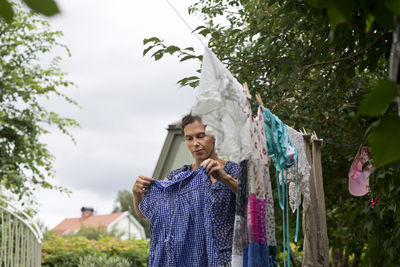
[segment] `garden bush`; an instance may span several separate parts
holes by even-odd
[[[80,258],[79,267],[128,267],[130,266],[129,261],[123,258],[117,256],[109,257],[108,257],[104,255],[89,255],[84,257]]]
[[[103,237],[98,240],[90,240],[84,236],[72,237],[61,237],[56,235],[52,235],[44,240],[42,246],[42,267],[78,267],[81,259],[87,256],[99,256],[111,257],[116,256],[125,259],[129,262],[129,266],[134,267],[138,267],[147,266],[149,254],[149,242],[142,240],[120,240],[114,237]]]

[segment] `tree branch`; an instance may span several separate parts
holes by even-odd
[[[353,55],[336,59],[328,61],[313,63],[314,64],[305,65],[304,68],[305,70],[310,68],[322,65],[326,65],[336,63],[345,61],[350,60],[362,55],[363,54],[372,48],[381,38],[379,38],[377,37],[369,46],[358,52]]]

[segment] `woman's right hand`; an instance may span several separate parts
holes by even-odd
[[[132,189],[133,194],[144,194],[148,192],[149,188],[150,185],[153,180],[153,178],[141,175],[136,179],[136,181]]]

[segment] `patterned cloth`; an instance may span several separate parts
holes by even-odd
[[[216,236],[219,255],[219,263],[222,264],[231,261],[233,232],[235,211],[235,194],[226,186],[221,182],[217,181],[211,185],[211,210],[213,226]],[[224,167],[224,171],[236,179],[239,175],[239,165],[228,160]],[[167,179],[171,180],[180,173],[190,171],[192,165],[185,165],[178,169],[174,170],[167,174]]]
[[[309,183],[311,166],[307,160],[306,153],[305,151],[306,147],[304,139],[303,134],[299,132],[288,126],[287,127],[287,132],[290,139],[293,144],[298,150],[298,164],[295,164],[288,169],[287,174],[287,178],[289,181],[289,203],[293,213],[297,208],[297,200],[296,179],[296,175],[298,172],[298,176],[299,196],[299,206],[301,201],[301,194],[305,201],[310,202],[310,187]]]
[[[255,209],[262,213],[256,216],[266,217],[262,222],[266,225],[261,229],[265,229],[266,238],[267,242],[262,244],[267,244],[271,246],[276,246],[275,229],[274,204],[269,171],[269,157],[267,149],[266,138],[264,127],[263,108],[259,107],[256,117],[251,117],[250,127],[253,152],[251,158],[249,171],[248,172],[248,182],[250,185],[249,193],[254,194],[257,200],[256,203],[264,203]]]
[[[140,210],[146,217],[150,219],[150,231],[151,235],[150,248],[149,266],[219,266],[218,257],[217,246],[213,229],[213,220],[210,207],[212,201],[211,182],[203,166],[193,171],[182,172],[176,175],[170,181],[153,181],[148,192],[139,205]]]
[[[233,245],[232,266],[238,267],[245,266],[277,266],[276,256],[275,221],[274,214],[273,199],[269,171],[268,154],[264,126],[263,109],[260,107],[255,117],[249,116],[250,124],[250,132],[252,148],[252,153],[249,160],[240,162],[241,169],[239,177],[237,194],[235,222]]]
[[[270,181],[267,179],[266,188],[269,183],[269,189],[266,190],[268,198],[264,199],[257,199],[256,194],[251,193],[251,184],[255,184],[254,171],[255,165],[251,162],[244,161],[240,163],[241,168],[239,178],[236,206],[235,226],[234,231],[232,259],[232,266],[238,267],[241,266],[262,266],[273,267],[277,266],[275,231],[275,226],[273,206],[272,193],[270,189]]]

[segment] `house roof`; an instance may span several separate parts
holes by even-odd
[[[172,130],[176,129],[180,130],[182,125],[182,124],[181,120],[176,121],[169,124],[167,130]]]
[[[67,218],[53,228],[52,230],[59,234],[68,234],[80,229],[82,225],[87,227],[96,228],[100,227],[106,230],[108,226],[116,220],[126,212],[117,212],[119,213],[114,213],[106,215],[93,215],[88,217],[84,219],[80,218]]]

